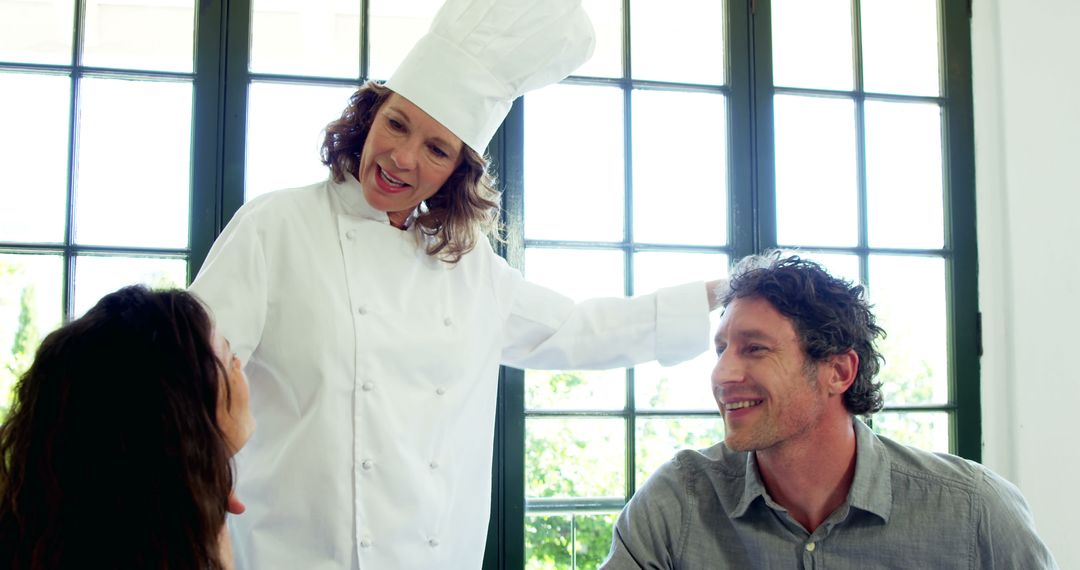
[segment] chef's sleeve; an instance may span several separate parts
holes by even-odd
[[[577,303],[562,294],[524,280],[517,270],[504,266],[496,295],[509,306],[505,326],[505,342],[502,354],[503,364],[521,368],[546,369],[604,369],[630,366],[655,359],[665,366],[678,363],[698,355],[708,347],[709,334],[708,301],[704,282],[697,282],[661,289],[654,293],[630,298],[596,298]]]
[[[233,350],[245,364],[257,346],[261,337],[266,316],[267,288],[265,252],[255,219],[248,204],[236,214],[213,245],[197,276],[189,289],[209,307],[217,329],[229,342]]]

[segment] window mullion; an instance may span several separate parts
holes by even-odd
[[[749,42],[749,63],[750,115],[752,139],[750,164],[753,172],[751,185],[753,221],[753,241],[748,251],[734,250],[734,258],[775,247],[777,242],[774,131],[772,61],[771,4],[769,0],[754,0],[754,11],[748,16]]]

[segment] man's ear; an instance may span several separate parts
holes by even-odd
[[[828,376],[824,379],[830,395],[838,395],[844,393],[851,385],[854,381],[858,371],[859,360],[859,356],[852,348],[844,352],[830,357],[826,360]]]

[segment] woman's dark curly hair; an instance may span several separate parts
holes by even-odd
[[[869,415],[883,408],[882,384],[872,382],[885,360],[875,347],[876,338],[885,336],[885,331],[877,325],[863,287],[829,275],[819,264],[795,256],[781,257],[781,252],[773,251],[757,256],[749,256],[739,261],[732,273],[729,291],[722,300],[724,307],[737,298],[763,298],[792,322],[810,362],[816,363],[853,348],[859,358],[858,368],[854,382],[844,395],[844,404],[849,413],[856,415]]]
[[[93,568],[128,569],[224,569],[218,548],[233,480],[229,445],[217,421],[218,399],[231,397],[223,366],[212,349],[212,323],[199,300],[182,290],[152,292],[137,285],[107,295],[83,316],[48,335],[37,351],[34,362],[17,384],[13,407],[0,429],[0,567],[22,570]]]
[[[422,233],[432,238],[427,247],[427,253],[449,263],[455,263],[475,246],[478,235],[491,235],[497,231],[497,217],[500,193],[495,189],[495,179],[489,172],[489,159],[463,144],[461,162],[442,187],[428,199],[414,222]],[[363,147],[377,111],[394,91],[374,81],[368,81],[353,94],[340,118],[327,125],[321,151],[322,162],[331,169],[333,180],[339,183],[344,181],[346,172],[357,177]]]

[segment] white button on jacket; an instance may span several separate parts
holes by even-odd
[[[527,282],[495,254],[484,239],[455,266],[427,257],[417,231],[398,231],[364,201],[359,183],[349,175],[344,183],[327,182],[263,195],[242,207],[214,245],[191,290],[209,304],[219,329],[246,364],[257,427],[254,437],[237,457],[238,494],[248,511],[229,520],[238,569],[384,569],[480,568],[484,551],[489,510],[493,428],[499,363],[523,368],[572,369],[620,367],[655,359],[668,364],[691,358],[705,349],[710,335],[704,284],[698,282],[631,299],[602,299],[576,304],[562,295]]]

